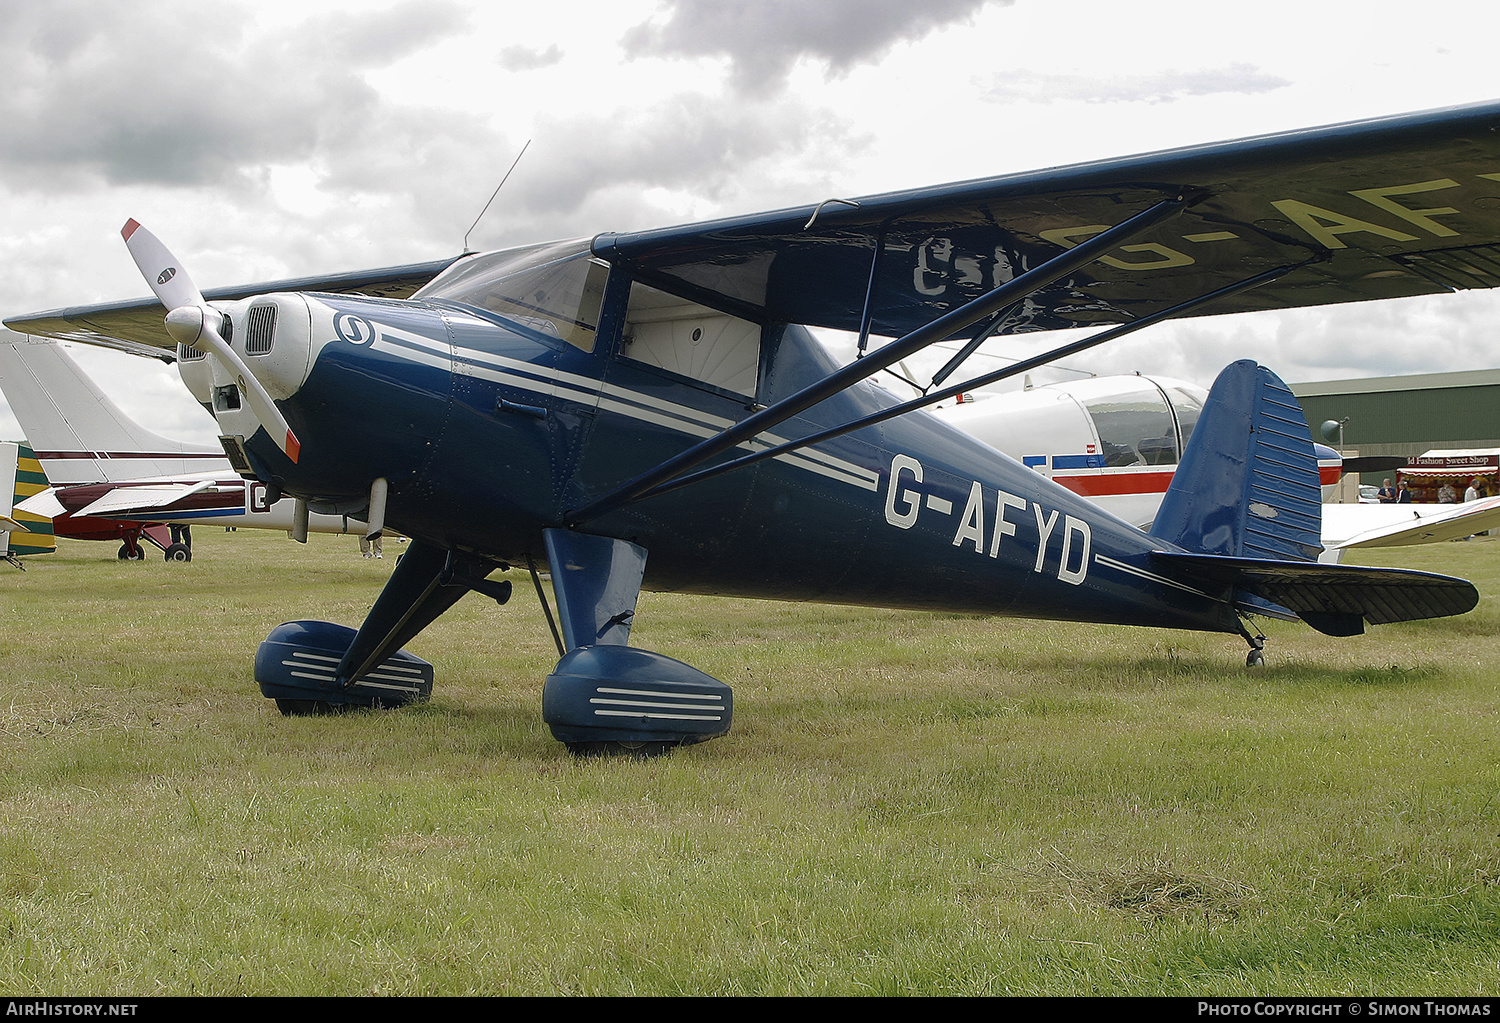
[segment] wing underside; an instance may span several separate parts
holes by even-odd
[[[5,326],[20,333],[86,343],[161,359],[165,351],[175,350],[175,343],[164,329],[163,321],[166,311],[154,297],[149,297],[110,303],[64,308],[5,320]],[[204,291],[204,297],[210,301],[232,301],[265,293],[308,291],[341,294],[358,294],[388,298],[407,298],[455,261],[445,260],[372,270],[303,277]]]
[[[954,329],[955,335],[1000,334],[1133,322],[1264,274],[1292,268],[1271,282],[1217,299],[1201,312],[1224,313],[1432,294],[1500,284],[1500,101],[918,189],[644,232],[599,235],[594,253],[661,289],[757,322],[791,322],[901,337],[1149,208],[1181,198],[1187,210],[1013,303],[996,323],[978,322]],[[170,347],[154,299],[58,310],[5,321],[19,332],[145,350]],[[388,270],[286,281],[206,293],[209,299],[230,299],[277,290],[347,291],[401,297],[435,275],[452,260]]]
[[[1206,312],[1219,313],[1431,294],[1500,284],[1500,104],[1494,103],[1348,124],[877,196],[750,217],[596,239],[596,252],[659,284],[755,318],[859,331],[867,297],[872,333],[897,337],[1165,198],[1186,196],[1192,208],[1160,228],[1033,295],[1013,310],[997,334],[1126,322],[1278,267],[1301,267],[1274,282],[1214,303]]]

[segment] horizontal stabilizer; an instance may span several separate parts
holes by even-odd
[[[1363,623],[1382,624],[1456,615],[1474,609],[1480,596],[1471,582],[1457,578],[1408,570],[1322,564],[1158,551],[1151,558],[1166,572],[1188,580],[1230,585],[1293,611],[1311,626],[1329,635],[1353,635],[1363,632]]]
[[[57,489],[50,487],[37,493],[16,504],[15,510],[48,519],[67,514],[67,510],[56,497]]]

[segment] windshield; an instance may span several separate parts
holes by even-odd
[[[587,238],[480,254],[454,264],[413,296],[420,299],[441,299],[466,304],[494,313],[533,331],[561,339],[586,351],[592,351],[609,266],[592,256]]]

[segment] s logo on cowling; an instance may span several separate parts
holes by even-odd
[[[341,340],[358,345],[368,344],[374,339],[376,332],[374,324],[364,317],[349,313],[340,313],[334,319],[334,330]]]

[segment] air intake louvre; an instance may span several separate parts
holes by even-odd
[[[259,305],[250,307],[247,316],[245,335],[245,351],[247,355],[265,355],[271,353],[274,338],[276,315],[276,305]]]
[[[179,361],[186,362],[204,359],[205,353],[189,346],[179,343],[177,347],[177,357]]]

